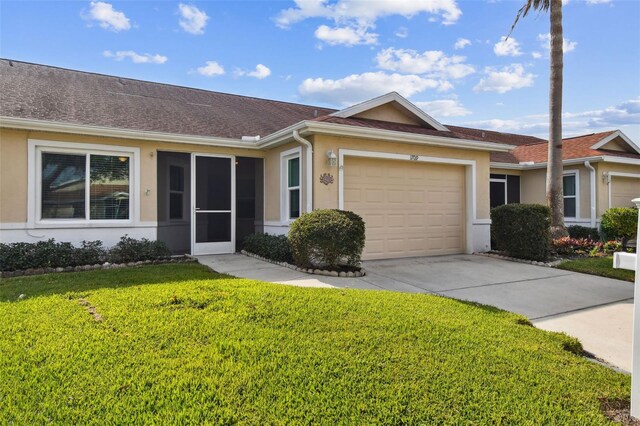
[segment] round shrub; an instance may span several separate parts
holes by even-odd
[[[491,233],[498,250],[506,252],[510,256],[525,259],[539,261],[546,260],[549,256],[551,244],[550,215],[550,208],[544,205],[526,204],[508,204],[491,209]]]
[[[361,217],[351,211],[335,210],[318,210],[304,214],[293,222],[290,228],[289,237],[294,260],[299,267],[319,267],[331,269],[339,269],[343,267],[357,267],[360,263],[365,241],[365,224]]]
[[[567,226],[568,235],[573,239],[589,239],[595,241],[600,240],[599,232],[597,228],[594,228],[577,225]]]
[[[601,228],[603,233],[607,239],[617,239],[622,241],[623,247],[626,247],[626,243],[630,240],[636,238],[638,215],[638,210],[635,208],[630,207],[626,208],[612,208],[607,210],[603,215],[601,221]]]

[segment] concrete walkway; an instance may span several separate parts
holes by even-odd
[[[633,285],[627,282],[544,267],[506,261],[482,256],[462,255],[384,260],[363,262],[366,276],[359,278],[339,278],[310,275],[238,254],[225,255],[200,256],[199,261],[216,271],[240,277],[290,285],[309,287],[349,288],[437,294],[457,299],[478,302],[525,315],[539,328],[552,331],[561,331],[579,338],[585,349],[600,358],[626,371],[631,370],[631,337],[633,294]]]

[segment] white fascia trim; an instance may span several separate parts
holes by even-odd
[[[159,142],[181,143],[188,144],[253,149],[258,149],[256,142],[244,142],[240,139],[222,138],[172,134],[160,132],[114,128],[108,127],[65,123],[52,121],[6,117],[0,117],[0,127],[37,131],[55,132],[118,138],[144,140]]]
[[[355,126],[331,123],[308,121],[305,124],[309,132],[329,134],[339,136],[345,136],[365,138],[381,140],[400,143],[405,143],[421,145],[438,146],[452,148],[467,149],[498,152],[507,152],[512,150],[514,146],[506,144],[489,143],[463,139],[458,139],[440,136],[422,135],[396,131],[367,128]]]
[[[640,159],[610,156],[597,156],[593,157],[587,157],[565,160],[563,162],[563,166],[584,164],[585,160],[593,163],[602,161],[603,162],[607,162],[621,164],[636,165],[640,165]],[[515,170],[524,170],[546,168],[548,162],[544,162],[532,164],[518,164],[510,163],[490,162],[490,168],[497,168]]]
[[[343,149],[339,149],[338,158],[338,192],[339,190],[338,208],[344,211],[344,160],[345,156],[383,159],[402,161],[458,165],[465,166],[465,181],[466,221],[466,253],[473,253],[474,249],[473,232],[473,224],[484,225],[490,223],[490,219],[477,219],[476,215],[477,197],[476,161],[453,158],[435,157],[384,152]]]
[[[637,153],[640,154],[640,147],[636,144],[620,130],[616,130],[615,132],[599,141],[599,142],[592,146],[591,145],[591,149],[599,149],[614,139],[619,137]]]
[[[28,139],[28,170],[27,183],[28,187],[27,200],[27,225],[32,228],[77,228],[139,226],[140,222],[141,202],[141,167],[140,148],[136,147],[56,141],[33,139]],[[41,196],[41,181],[40,158],[37,153],[43,150],[50,150],[54,152],[105,153],[129,155],[132,159],[130,167],[130,185],[131,189],[130,200],[130,219],[126,220],[103,220],[105,221],[40,219],[40,208],[38,201]]]
[[[347,118],[377,107],[394,101],[399,103],[403,107],[422,121],[429,125],[437,130],[448,131],[446,127],[430,116],[398,93],[396,92],[389,92],[389,93],[355,105],[330,114],[332,116]]]
[[[640,179],[640,174],[631,173],[617,172],[609,171],[611,172],[606,172],[605,171],[604,176],[615,177],[637,178]]]
[[[616,163],[619,164],[640,165],[640,159],[626,158],[622,157],[604,156],[602,158],[604,162]]]

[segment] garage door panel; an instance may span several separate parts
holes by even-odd
[[[344,185],[345,209],[354,211],[363,217],[367,231],[364,257],[369,259],[462,253],[464,249],[465,174],[464,167],[440,164],[416,163],[365,158],[347,158],[345,162],[345,181]]]
[[[613,207],[632,207],[636,206],[630,200],[640,197],[640,179],[636,178],[614,176],[611,181],[612,189],[611,199]]]

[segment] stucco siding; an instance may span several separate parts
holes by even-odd
[[[34,173],[28,169],[28,140],[37,140],[140,148],[139,193],[134,195],[140,199],[140,222],[149,226],[157,221],[157,151],[189,152],[257,157],[262,158],[265,153],[251,149],[239,149],[189,144],[172,143],[68,134],[1,128],[0,133],[0,221],[6,229],[6,224],[24,224],[34,219],[28,217],[28,173]]]
[[[355,115],[355,117],[362,118],[406,124],[416,125],[421,124],[413,117],[409,116],[396,108],[389,104],[385,104],[360,113]]]

